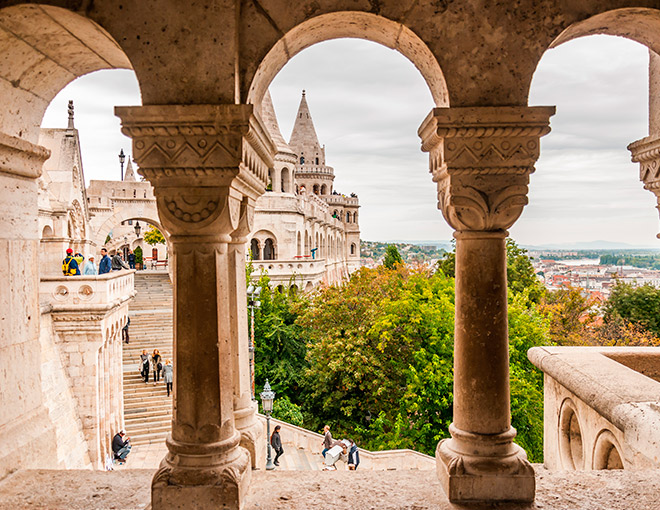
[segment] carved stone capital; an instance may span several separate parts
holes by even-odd
[[[629,144],[627,148],[631,152],[631,156],[632,161],[640,164],[640,179],[644,184],[644,188],[652,192],[656,196],[657,202],[657,208],[660,213],[660,138],[649,136]],[[660,238],[660,233],[656,236]]]
[[[254,114],[252,105],[150,105],[139,107],[116,107],[115,112],[122,120],[122,132],[133,139],[133,156],[139,166],[139,173],[152,183],[157,200],[160,218],[165,229],[172,234],[185,233],[195,235],[218,233],[231,235],[238,225],[242,200],[246,197],[253,201],[264,193],[276,148],[261,120]]]
[[[41,175],[43,163],[50,157],[50,151],[43,147],[15,137],[0,132],[0,172],[16,175],[29,178],[37,178]]]
[[[534,170],[534,165],[539,155],[539,138],[550,132],[549,119],[554,113],[554,107],[465,107],[461,108],[435,108],[423,122],[418,132],[422,142],[422,150],[430,153],[430,171],[438,187],[438,206],[448,223],[456,230],[506,230],[517,220],[527,202],[529,176]]]

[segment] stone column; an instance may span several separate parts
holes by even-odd
[[[180,509],[240,508],[251,477],[249,453],[240,445],[241,435],[234,424],[234,360],[238,348],[232,325],[232,304],[237,294],[245,292],[231,278],[231,259],[229,246],[240,223],[241,207],[245,199],[254,201],[264,190],[275,149],[260,120],[252,114],[252,105],[165,105],[116,108],[116,114],[122,118],[122,131],[133,139],[133,153],[141,172],[153,185],[161,223],[170,236],[170,262],[173,268],[174,306],[174,398],[172,433],[167,439],[168,453],[154,477],[152,485],[152,507]]]
[[[246,294],[246,244],[247,238],[253,227],[254,211],[254,202],[246,197],[241,205],[239,225],[232,237],[229,247],[229,286],[238,290],[231,295],[231,316],[232,338],[233,344],[236,348],[233,358],[234,378],[234,412],[235,424],[241,435],[241,445],[250,452],[252,469],[265,466],[266,458],[266,439],[264,435],[264,427],[257,418],[258,405],[256,400],[252,400],[253,394],[248,335],[248,318]]]
[[[423,150],[430,152],[431,173],[438,187],[438,205],[448,223],[456,230],[456,273],[454,375],[454,413],[450,431],[452,438],[439,442],[436,453],[438,475],[450,500],[454,502],[485,501],[533,501],[535,491],[534,472],[523,449],[512,442],[517,432],[511,427],[510,408],[507,304],[506,258],[505,240],[508,228],[517,220],[527,202],[527,185],[539,152],[539,138],[549,132],[549,118],[554,112],[554,107],[468,107],[464,108],[435,108],[419,129]]]
[[[281,167],[278,164],[271,169],[271,173],[272,191],[276,193],[282,193]]]

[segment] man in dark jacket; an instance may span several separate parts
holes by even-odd
[[[128,256],[128,261],[130,270],[131,269],[135,269],[135,266],[136,256],[132,250],[130,250]]]
[[[111,260],[112,264],[112,271],[117,271],[123,269],[129,269],[128,265],[124,262],[119,251],[117,251],[113,256]]]
[[[124,430],[120,430],[114,437],[112,441],[112,449],[114,453],[114,458],[118,460],[122,464],[126,462],[126,456],[130,453],[131,447],[130,442],[130,438],[126,437]]]
[[[275,449],[276,454],[274,461],[275,466],[279,466],[278,458],[283,455],[284,451],[281,440],[279,432],[282,426],[277,425],[274,430],[271,436],[271,446]]]
[[[111,260],[107,253],[107,249],[101,248],[101,254],[102,258],[99,264],[99,269],[98,273],[99,275],[111,272],[111,266],[112,268]]]

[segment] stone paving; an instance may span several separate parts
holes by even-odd
[[[300,472],[255,470],[243,510],[484,510],[488,509],[507,510],[658,510],[660,506],[660,470],[636,471],[548,472],[541,466],[536,465],[537,500],[532,504],[466,505],[454,505],[448,502],[433,471]],[[16,472],[0,482],[0,510],[38,509],[49,510],[134,510],[150,508],[150,485],[154,470],[136,469],[127,472],[121,470],[106,472],[87,470],[54,471],[44,470],[30,470]]]

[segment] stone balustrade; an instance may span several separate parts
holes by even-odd
[[[636,347],[536,347],[529,351],[528,356],[532,363],[544,372],[544,461],[547,468],[552,470],[657,469],[660,465],[660,349]]]
[[[121,270],[101,275],[87,276],[82,276],[45,275],[41,277],[40,290],[40,301],[42,305],[50,303],[54,311],[74,311],[81,306],[88,310],[92,309],[103,310],[115,307],[131,298],[135,295],[134,286],[134,276],[135,270]]]
[[[359,206],[359,197],[353,197],[341,195],[328,195],[323,198],[329,204],[334,205]]]
[[[434,470],[436,467],[435,458],[410,449],[387,450],[381,451],[370,451],[359,448],[360,460],[359,470]],[[276,425],[281,425],[281,435],[283,443],[291,447],[321,454],[323,441],[322,435],[271,417],[271,432]],[[266,424],[265,416],[259,415],[265,428]],[[344,439],[338,437],[334,439]]]

